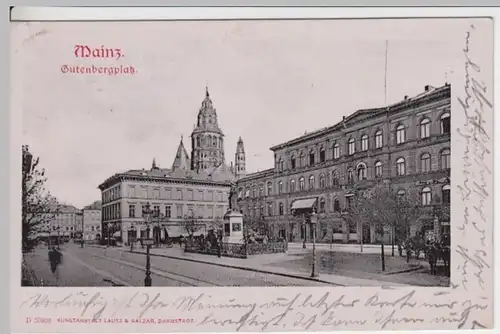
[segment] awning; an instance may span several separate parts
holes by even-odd
[[[306,209],[313,208],[317,200],[316,198],[311,198],[313,199],[303,199],[295,200],[292,204],[291,210],[302,209]]]

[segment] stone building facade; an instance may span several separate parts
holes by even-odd
[[[235,159],[240,167],[237,174],[233,165],[226,165],[224,151],[224,135],[218,124],[217,114],[207,88],[204,100],[198,113],[196,126],[191,135],[191,156],[187,150],[181,137],[171,168],[159,168],[154,159],[151,168],[130,171],[113,175],[99,185],[102,196],[102,227],[103,237],[112,237],[125,243],[132,239],[149,237],[157,240],[189,234],[184,223],[188,219],[194,219],[199,227],[194,234],[205,234],[210,229],[220,224],[229,206],[229,194],[232,182],[245,171],[243,143],[240,139]],[[145,219],[142,213],[148,203],[154,212],[148,237],[146,230]]]
[[[303,218],[292,216],[292,208],[300,201],[307,200],[318,213],[319,222],[316,226],[316,239],[321,242],[360,243],[376,243],[381,237],[369,223],[348,223],[343,214],[349,205],[355,189],[370,188],[381,182],[387,183],[398,195],[405,196],[429,210],[411,224],[411,233],[449,233],[449,215],[444,214],[442,208],[450,204],[450,170],[451,86],[447,84],[437,88],[428,85],[421,94],[382,108],[359,110],[334,125],[291,140],[271,148],[275,155],[274,168],[246,175],[237,181],[239,205],[247,221],[259,221],[266,231],[291,241],[311,240],[313,231],[303,224]],[[390,231],[384,235],[388,243],[392,237]]]
[[[46,217],[42,217],[41,221],[44,221],[38,228],[44,237],[48,235],[53,237],[58,236],[69,239],[75,237],[75,234],[81,231],[83,219],[82,211],[72,205],[60,204],[54,204],[51,209],[53,212],[57,212],[57,214],[46,214]]]
[[[101,201],[95,201],[95,202],[87,206],[82,209],[83,221],[83,239],[86,241],[92,241],[99,240],[102,234],[101,231]]]

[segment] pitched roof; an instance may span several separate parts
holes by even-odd
[[[83,210],[101,210],[102,204],[102,203],[99,199],[91,204],[84,207]]]
[[[177,151],[176,156],[172,165],[172,170],[176,170],[180,169],[189,170],[191,165],[189,156],[187,151],[184,146],[183,142],[183,138],[181,136],[181,140],[178,147]]]

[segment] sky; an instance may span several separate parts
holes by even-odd
[[[15,55],[21,80],[23,141],[40,160],[47,173],[47,188],[61,201],[81,208],[100,198],[99,184],[113,174],[131,169],[150,168],[153,157],[161,168],[170,168],[181,137],[190,152],[190,137],[207,85],[218,116],[219,124],[225,135],[225,153],[228,164],[233,160],[238,136],[243,139],[247,157],[247,171],[252,172],[273,167],[273,156],[270,147],[323,127],[332,125],[358,109],[379,107],[422,92],[425,85],[441,86],[452,77],[453,66],[462,58],[463,35],[457,33],[464,24],[462,20],[442,19],[408,20],[243,21],[98,23],[71,22],[18,24],[13,35],[20,44]],[[132,66],[138,71],[133,75],[80,75],[62,74],[61,65]],[[78,59],[73,55],[74,44],[87,44],[93,47],[121,48],[124,55],[121,59]],[[386,39],[388,43],[387,54],[387,71],[385,71]]]

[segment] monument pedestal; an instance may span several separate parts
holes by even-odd
[[[224,231],[223,242],[227,243],[244,244],[243,225],[243,215],[236,211],[228,211],[224,217]]]

